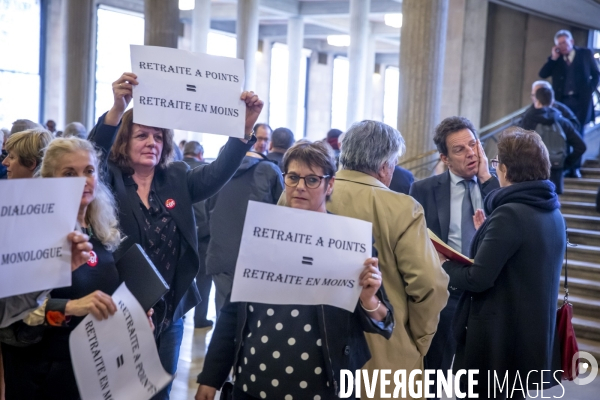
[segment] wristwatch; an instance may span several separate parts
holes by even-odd
[[[252,130],[249,134],[246,134],[244,135],[244,139],[250,141],[254,135],[254,130]]]

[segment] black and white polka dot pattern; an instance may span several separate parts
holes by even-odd
[[[248,305],[248,316],[244,334],[245,338],[236,370],[235,386],[247,395],[260,399],[306,399],[323,400],[336,398],[333,390],[328,383],[318,320],[317,308],[313,306],[289,306],[252,303]]]

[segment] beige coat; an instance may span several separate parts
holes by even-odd
[[[382,183],[374,177],[357,171],[342,170],[337,173],[333,192],[327,208],[331,213],[372,222],[373,232],[385,289],[390,301],[394,308],[395,326],[391,339],[387,340],[379,335],[365,333],[373,358],[363,367],[369,369],[371,378],[373,369],[407,370],[406,377],[414,369],[423,369],[423,357],[427,352],[438,325],[440,312],[445,306],[449,295],[447,289],[449,279],[441,266],[436,252],[428,237],[426,223],[422,206],[410,196],[391,191]],[[393,393],[394,386],[392,377],[392,385],[387,387],[387,393]],[[379,398],[380,391],[377,387],[375,398]]]

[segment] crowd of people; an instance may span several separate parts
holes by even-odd
[[[134,108],[128,110],[138,78],[126,72],[112,84],[113,104],[89,133],[81,123],[73,122],[59,133],[53,120],[43,125],[20,119],[0,139],[3,156],[0,178],[84,177],[86,181],[78,209],[77,228],[67,236],[72,245],[72,286],[0,299],[0,338],[6,399],[80,399],[68,344],[69,335],[87,314],[105,320],[117,311],[111,296],[120,282],[115,260],[117,252],[139,243],[170,288],[148,314],[161,364],[168,373],[176,374],[186,314],[194,307],[194,327],[207,328],[215,323],[207,318],[208,300],[212,282],[216,289],[217,321],[198,382],[197,400],[213,400],[220,389],[235,399],[334,399],[340,394],[340,370],[423,370],[475,369],[509,375],[509,383],[533,370],[548,372],[528,380],[525,390],[558,385],[553,374],[560,369],[560,348],[556,332],[556,308],[566,237],[558,196],[563,191],[563,175],[578,177],[581,157],[586,149],[581,133],[591,117],[589,88],[598,84],[598,71],[588,50],[575,47],[569,31],[558,31],[551,55],[539,74],[554,79],[532,83],[532,103],[518,127],[509,128],[498,136],[498,156],[488,160],[473,123],[461,116],[447,117],[436,127],[433,142],[447,171],[416,182],[411,172],[397,165],[406,148],[403,136],[392,126],[369,120],[354,123],[346,132],[332,129],[322,141],[297,140],[290,129],[257,123],[264,104],[254,92],[243,92],[240,98],[246,105],[244,138],[230,138],[213,163],[205,162],[203,145],[195,141],[175,143],[172,130],[133,123]],[[372,222],[373,255],[366,258],[358,280],[362,291],[353,313],[333,306],[280,305],[230,301],[236,265],[249,200]],[[437,252],[429,239],[428,228],[454,250],[474,260],[467,266]],[[487,374],[483,372],[476,393],[487,395]],[[152,399],[169,399],[171,388],[169,384]],[[497,398],[525,398],[503,391]],[[93,250],[94,264],[88,262]]]

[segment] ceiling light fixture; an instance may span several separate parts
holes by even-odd
[[[179,0],[179,10],[193,10],[195,7],[195,0]]]
[[[350,44],[350,36],[348,35],[330,35],[328,36],[327,37],[327,43],[332,46],[341,47],[348,47]]]
[[[384,17],[385,24],[391,27],[396,28],[401,28],[402,24],[402,19],[403,15],[400,13],[395,13],[393,14],[385,14]]]

